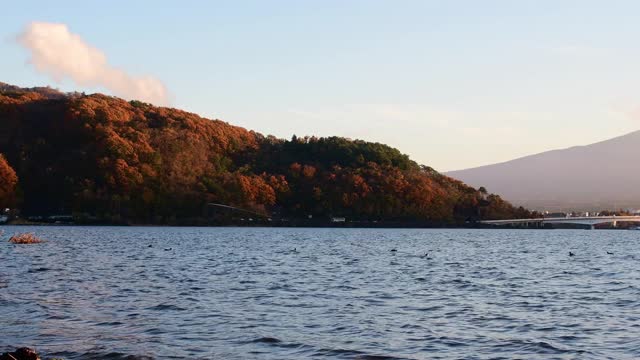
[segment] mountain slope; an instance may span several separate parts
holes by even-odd
[[[525,157],[502,163],[463,170],[448,172],[447,175],[461,180],[473,186],[485,186],[488,190],[500,193],[508,200],[523,206],[544,210],[595,210],[617,208],[640,208],[640,164],[637,153],[640,147],[640,130],[623,136],[585,146],[578,146],[561,150],[556,150]]]
[[[335,137],[278,139],[234,126],[219,120],[208,120],[191,113],[98,94],[88,95],[78,93],[64,94],[48,88],[23,89],[0,83],[0,151],[19,177],[15,200],[24,215],[66,215],[106,222],[152,223],[167,224],[221,223],[233,221],[237,213],[225,213],[206,204],[214,203],[232,206],[278,218],[297,219],[341,217],[357,221],[419,222],[425,224],[452,224],[478,218],[500,218],[531,215],[523,209],[516,209],[496,195],[487,195],[424,166],[420,166],[396,149],[381,144]]]

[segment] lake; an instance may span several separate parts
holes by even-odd
[[[86,359],[290,359],[312,358],[357,359],[469,359],[552,358],[565,359],[640,358],[640,231],[425,229],[206,228],[148,227],[30,227],[4,226],[5,233],[0,244],[0,352],[23,346],[35,347],[45,358]],[[43,244],[14,245],[7,242],[9,234],[32,231],[49,241]]]

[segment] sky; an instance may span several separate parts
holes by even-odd
[[[160,81],[168,92],[168,105],[279,137],[336,135],[390,144],[417,161],[443,172],[494,163],[553,149],[588,144],[640,129],[640,100],[637,89],[640,82],[640,21],[640,1],[539,0],[535,1],[322,0],[218,1],[41,1],[23,0],[0,4],[0,81],[20,86],[52,86],[62,90],[113,93],[117,88],[80,83],[68,77],[52,77],[36,67],[31,53],[17,37],[33,22],[65,24],[69,31],[104,54],[111,68],[134,78],[148,76]]]

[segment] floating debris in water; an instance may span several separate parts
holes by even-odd
[[[23,233],[21,234],[16,234],[12,236],[9,240],[10,243],[17,244],[36,244],[45,242],[45,240],[39,238],[33,233]]]

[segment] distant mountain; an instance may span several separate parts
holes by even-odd
[[[515,208],[496,195],[489,195],[414,162],[398,150],[382,144],[336,137],[294,137],[288,140],[267,136],[217,120],[209,120],[181,110],[154,106],[138,101],[128,101],[100,94],[64,93],[47,87],[23,88],[0,83],[0,207],[18,207],[22,215],[38,219],[52,215],[96,222],[117,223],[206,224],[233,223],[257,216],[266,221],[267,217],[288,221],[343,218],[358,224],[383,223],[433,225],[460,224],[470,219],[532,216],[527,210]]]
[[[623,136],[585,146],[577,146],[566,149],[550,151],[502,163],[446,173],[447,175],[460,180],[472,186],[484,186],[487,190],[499,193],[506,199],[518,205],[539,210],[594,210],[620,208],[640,208],[640,160],[638,156],[640,148],[640,130]]]

